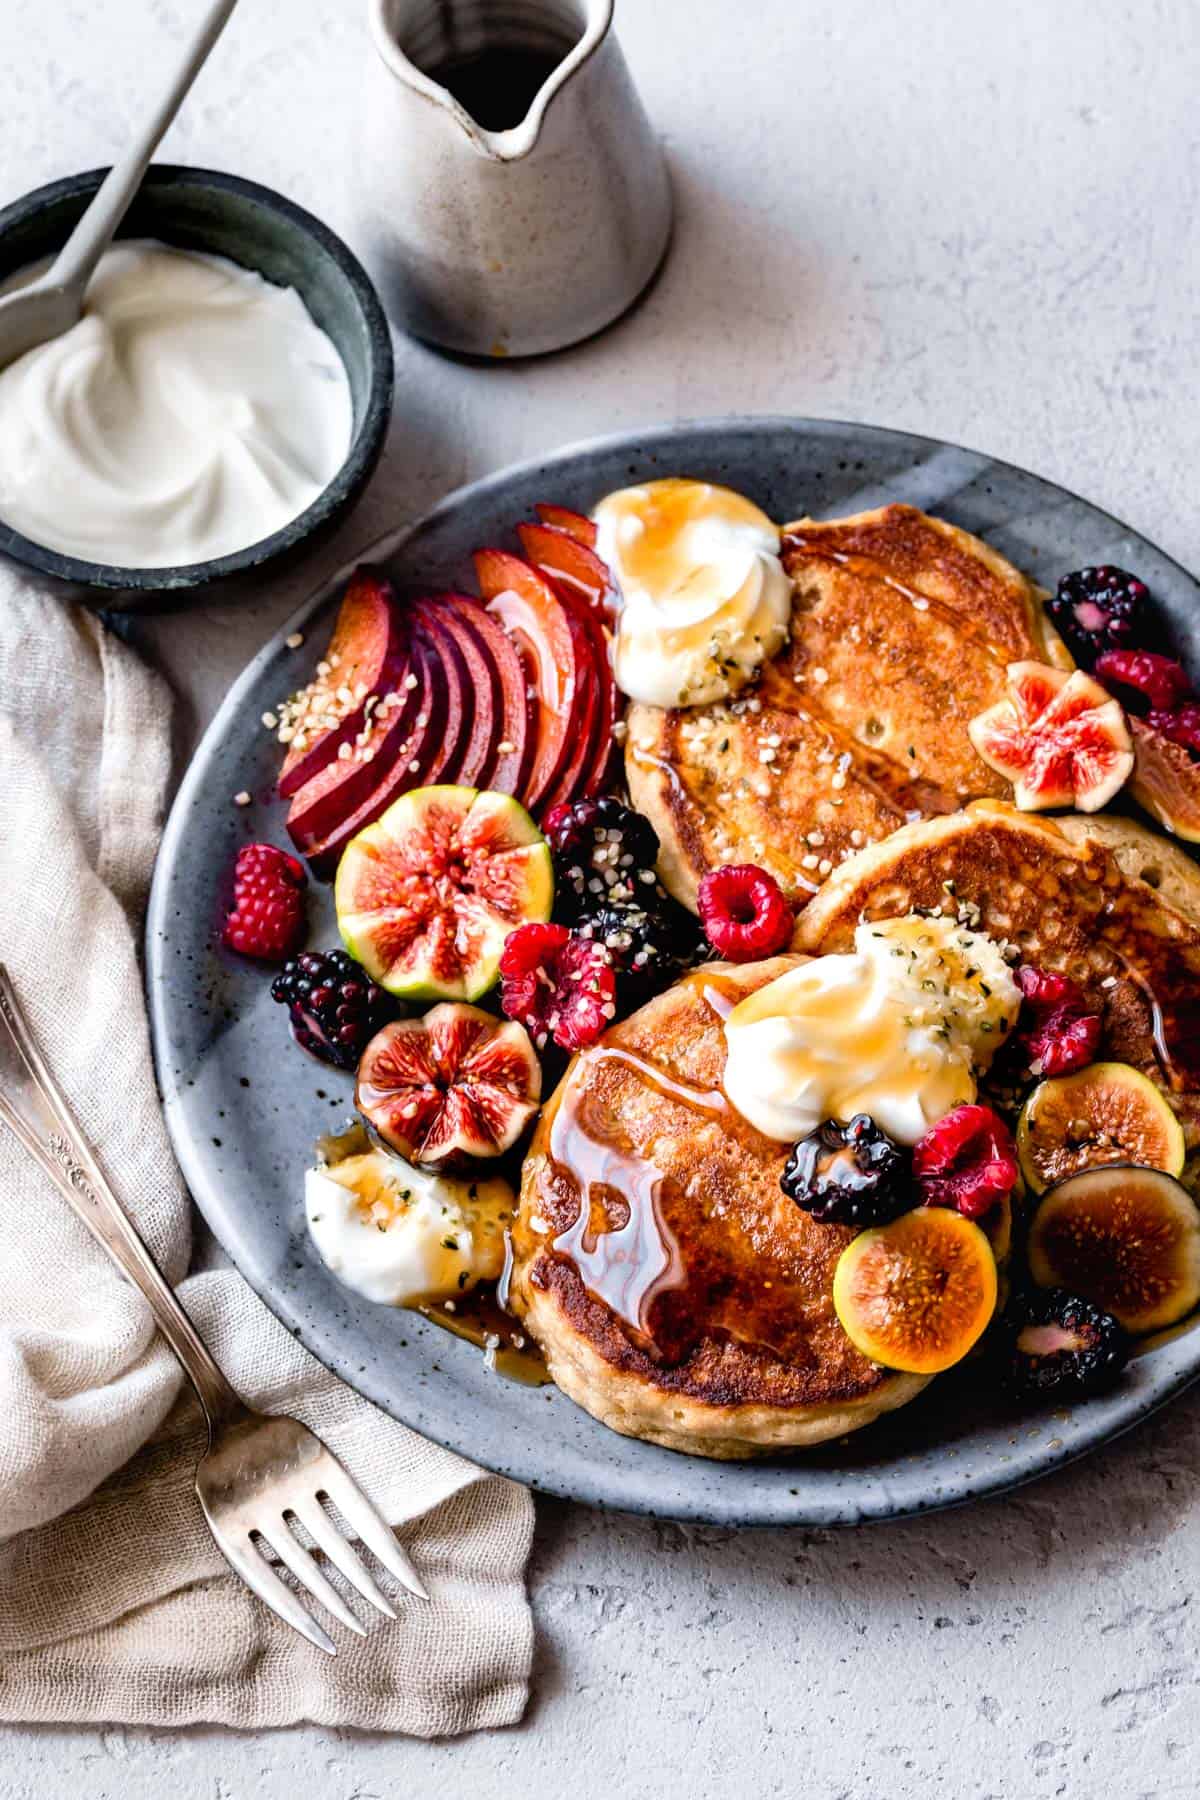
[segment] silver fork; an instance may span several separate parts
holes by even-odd
[[[336,1645],[271,1565],[262,1547],[268,1548],[310,1594],[347,1628],[364,1637],[364,1627],[293,1531],[297,1521],[355,1590],[390,1619],[397,1616],[395,1607],[321,1503],[327,1500],[366,1547],[406,1590],[423,1599],[430,1597],[391,1530],[337,1458],[313,1432],[294,1418],[264,1415],[251,1410],[232,1389],[153,1260],[70,1115],[26,1022],[5,967],[0,963],[0,1117],[53,1182],[88,1229],[147,1300],[157,1324],[197,1391],[208,1426],[208,1447],[197,1468],[194,1488],[217,1547],[238,1575],[283,1620],[324,1651],[336,1655]]]

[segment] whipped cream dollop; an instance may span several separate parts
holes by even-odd
[[[727,488],[673,477],[619,490],[602,499],[592,514],[597,528],[597,552],[613,574],[621,606],[613,648],[616,684],[630,698],[661,707],[701,705],[727,696],[741,688],[786,641],[793,586],[781,563],[779,530],[751,501]]]
[[[410,1165],[398,1157],[378,1150],[350,1156],[332,1165],[310,1169],[305,1176],[305,1208],[310,1234],[323,1261],[340,1280],[373,1302],[401,1306],[454,1298],[479,1282],[499,1278],[505,1260],[505,1233],[515,1211],[515,1197],[509,1182],[497,1177],[467,1182]]]
[[[129,240],[107,250],[88,287],[84,315],[73,328],[0,369],[0,518],[26,536],[59,552],[122,566],[150,568],[209,560],[245,548],[281,528],[311,504],[345,460],[353,430],[348,375],[330,338],[319,329],[297,294],[225,259]],[[8,291],[42,271],[24,270]]]
[[[740,1001],[724,1023],[727,1051],[724,1086],[731,1104],[758,1130],[773,1139],[794,1143],[829,1118],[844,1122],[864,1112],[896,1141],[910,1146],[953,1107],[976,1099],[976,1082],[1015,1023],[1021,999],[1011,972],[994,940],[951,919],[911,914],[898,919],[860,923],[853,952],[821,956],[804,962]]]

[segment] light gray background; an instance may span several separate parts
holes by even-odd
[[[190,736],[248,656],[303,591],[366,541],[464,480],[534,451],[616,426],[734,409],[870,419],[979,446],[1083,492],[1200,569],[1196,491],[1197,91],[1200,14],[1189,0],[621,0],[619,33],[671,157],[679,211],[675,249],[661,282],[636,312],[596,342],[533,366],[466,367],[399,343],[396,416],[385,462],[353,520],[300,577],[234,609],[216,604],[140,627],[140,640],[177,683]],[[816,1800],[1092,1796],[1163,1800],[1196,1794],[1200,1535],[1192,1489],[1200,1437],[1200,1394],[1084,1465],[1013,1497],[931,1520],[852,1533],[736,1534],[617,1520],[543,1502],[531,1579],[540,1640],[535,1702],[522,1729],[436,1746],[303,1729],[246,1739],[215,1731],[0,1729],[0,1800],[80,1794],[150,1800],[175,1792],[221,1800],[501,1794],[599,1800],[640,1786],[657,1800],[754,1791]],[[245,0],[163,154],[240,171],[280,188],[353,235],[346,186],[365,37],[361,0]],[[176,47],[199,0],[0,0],[0,198],[109,157]]]

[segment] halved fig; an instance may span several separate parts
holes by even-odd
[[[1134,768],[1129,788],[1140,805],[1170,833],[1188,842],[1200,843],[1200,763],[1184,745],[1173,742],[1144,719],[1131,718],[1129,722],[1134,745]]]
[[[477,598],[450,591],[439,596],[442,605],[453,612],[476,635],[496,673],[499,706],[495,764],[485,784],[494,790],[519,796],[524,793],[536,746],[533,708],[521,655],[515,643]]]
[[[981,760],[1013,783],[1015,804],[1023,811],[1072,806],[1084,812],[1097,811],[1115,796],[1134,769],[1133,745],[1120,704],[1081,669],[1068,673],[1032,661],[1007,666],[1007,697],[970,721],[967,734]]]
[[[579,678],[581,627],[556,594],[550,584],[523,559],[498,549],[477,550],[474,559],[480,590],[490,612],[520,647],[535,705],[536,749],[526,788],[521,797],[531,811],[539,810],[579,738],[580,722],[588,699]]]
[[[539,519],[545,524],[561,529],[588,547],[594,547],[597,534],[595,524],[585,515],[551,503],[538,503],[534,509]]]
[[[1045,1080],[1031,1093],[1020,1114],[1016,1136],[1019,1160],[1027,1184],[1035,1194],[1077,1172],[1103,1165],[1137,1163],[1178,1175],[1184,1167],[1185,1145],[1183,1127],[1163,1093],[1141,1072],[1125,1063],[1099,1062],[1070,1075]]]
[[[519,924],[548,920],[554,891],[550,850],[526,811],[511,797],[467,786],[427,786],[406,794],[349,844],[338,866],[334,898],[339,927],[345,946],[380,986],[402,998],[476,1000],[494,984],[505,939]]]
[[[367,1045],[357,1071],[356,1101],[359,1111],[390,1147],[408,1160],[431,1166],[457,1165],[466,1159],[495,1157],[513,1145],[537,1112],[541,1089],[541,1067],[527,1032],[519,1023],[499,1020],[473,1006],[443,1002],[420,1019],[399,1020],[383,1028]]]
[[[1057,1183],[1042,1199],[1029,1230],[1028,1256],[1031,1275],[1040,1287],[1063,1287],[1100,1306],[1132,1334],[1141,1335],[1176,1324],[1200,1302],[1200,1211],[1183,1185],[1167,1172],[1151,1168],[1116,1165],[1086,1170]]]
[[[354,572],[341,604],[329,646],[312,681],[289,702],[284,712],[289,741],[278,784],[280,795],[288,798],[337,756],[341,744],[354,742],[370,715],[369,700],[393,688],[402,677],[406,646],[404,621],[389,582],[376,571],[362,567]]]
[[[995,1312],[998,1290],[996,1261],[988,1238],[978,1225],[956,1211],[939,1207],[918,1207],[884,1226],[860,1233],[841,1254],[834,1274],[833,1295],[837,1316],[850,1339],[865,1356],[887,1368],[928,1375],[939,1373],[961,1360],[979,1339]]]

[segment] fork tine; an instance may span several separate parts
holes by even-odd
[[[315,1497],[301,1510],[295,1508],[297,1516],[314,1538],[326,1556],[357,1591],[387,1617],[394,1620],[398,1615],[390,1599],[380,1588],[354,1549],[339,1532]]]
[[[219,1548],[234,1570],[270,1609],[318,1648],[332,1656],[337,1654],[336,1645],[318,1623],[314,1620],[249,1539],[243,1540],[216,1529],[210,1516],[209,1523]]]
[[[269,1538],[262,1534],[270,1547],[303,1586],[344,1625],[361,1637],[366,1637],[366,1629],[327,1578],[304,1545],[299,1543],[288,1526],[286,1518],[281,1518],[278,1526]]]
[[[328,1452],[329,1463],[317,1471],[318,1481],[323,1483],[323,1490],[365,1544],[403,1587],[420,1599],[429,1600],[430,1596],[391,1530],[338,1459]]]

